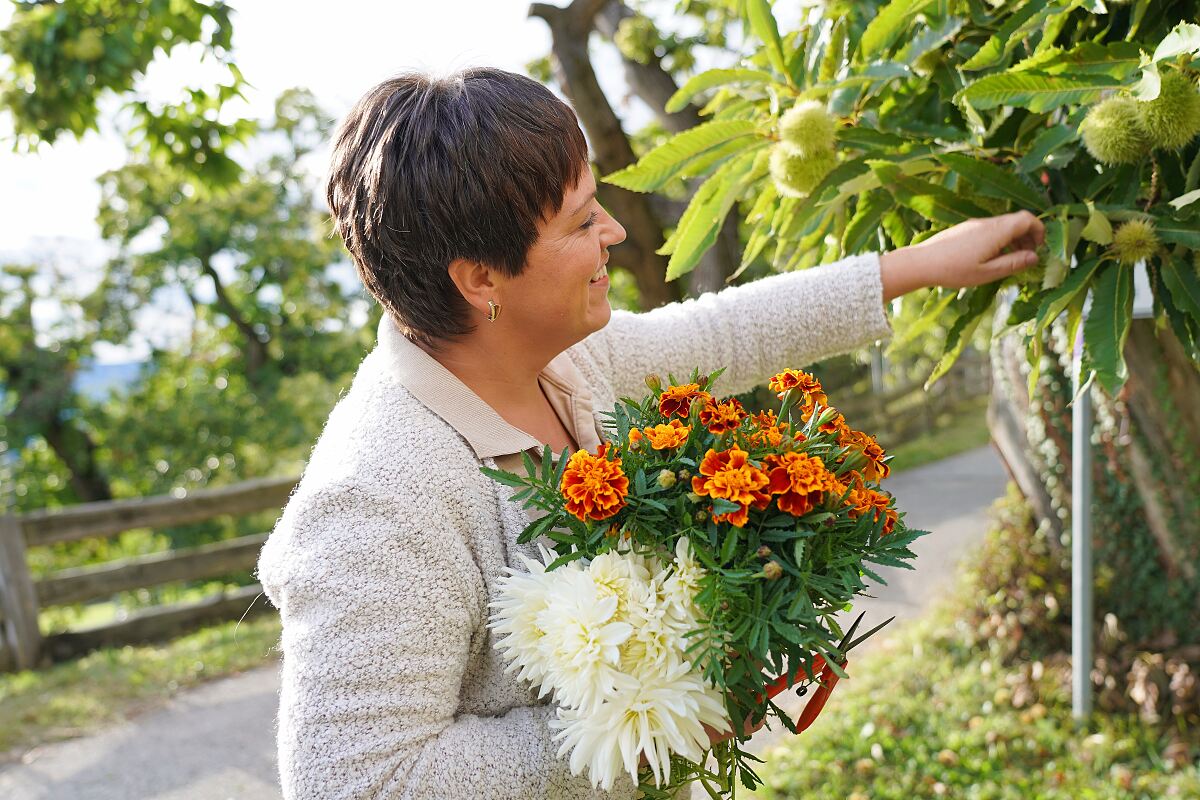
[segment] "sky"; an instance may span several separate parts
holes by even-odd
[[[279,92],[294,86],[307,86],[326,109],[339,119],[370,86],[400,70],[414,68],[443,73],[474,65],[487,65],[524,73],[524,64],[549,52],[550,34],[543,20],[527,18],[529,0],[442,0],[438,2],[342,0],[336,3],[311,0],[234,0],[234,59],[253,88],[246,92],[248,104],[230,109],[239,116],[267,117]],[[124,163],[126,150],[121,134],[110,123],[79,141],[67,137],[35,154],[11,153],[11,122],[0,115],[0,259],[30,261],[59,269],[56,279],[70,281],[74,289],[85,291],[99,279],[99,268],[111,251],[100,237],[94,220],[100,194],[95,177]],[[211,60],[201,64],[196,49],[175,48],[171,57],[153,62],[140,86],[152,101],[173,100],[184,86],[210,85],[225,75]],[[593,58],[602,86],[631,131],[651,117],[640,101],[627,99],[618,58],[612,47],[598,47],[593,42]],[[190,325],[184,301],[167,297],[155,308],[146,310],[140,322],[144,335],[160,346],[184,335]],[[97,361],[116,362],[144,357],[149,347],[143,342],[133,347],[99,347]],[[63,312],[46,301],[34,307],[38,320],[44,323]],[[119,115],[120,102],[110,99],[101,118],[112,120]],[[8,2],[0,3],[0,28],[7,25],[12,12]],[[313,154],[314,173],[320,175],[327,150]]]

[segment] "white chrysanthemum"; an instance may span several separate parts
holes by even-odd
[[[587,569],[601,594],[615,596],[618,601],[616,616],[620,621],[627,621],[630,594],[634,587],[650,583],[652,575],[644,557],[633,553],[622,554],[610,551],[592,559]]]
[[[545,665],[546,680],[553,688],[559,702],[587,711],[594,710],[603,699],[631,680],[619,670],[620,647],[632,634],[632,626],[616,618],[618,598],[600,589],[586,570],[572,571],[559,575],[557,570],[548,574],[553,577],[546,598],[546,607],[537,614],[535,624],[544,632],[538,643],[538,651]]]
[[[560,729],[554,738],[563,740],[557,753],[560,758],[570,750],[570,769],[577,776],[587,767],[592,786],[610,790],[618,774],[625,771],[637,783],[639,755],[644,751],[657,787],[670,780],[670,756],[674,753],[699,763],[710,741],[702,726],[706,724],[721,733],[732,730],[719,692],[692,670],[689,662],[681,661],[666,672],[649,674],[635,686],[623,690],[590,713],[560,707],[549,724],[552,729]]]
[[[540,563],[518,553],[518,558],[525,564],[526,572],[520,572],[511,567],[504,567],[509,574],[498,579],[499,598],[488,604],[494,611],[488,624],[498,638],[495,647],[511,662],[506,669],[507,674],[519,668],[518,679],[527,680],[536,685],[543,681],[545,674],[544,661],[540,654],[539,644],[545,633],[537,622],[537,616],[547,607],[549,586],[559,572],[546,573],[544,568],[553,561],[556,555],[539,542],[538,546],[544,563]],[[561,568],[579,571],[581,566],[573,562]]]
[[[694,599],[700,588],[700,583],[706,572],[693,555],[687,536],[681,536],[676,542],[676,556],[669,568],[669,574],[662,578],[664,593],[667,599],[670,612],[675,618],[694,626],[698,611]]]
[[[661,585],[657,580],[633,585],[630,594],[626,620],[632,625],[632,634],[621,647],[620,669],[625,672],[640,679],[650,672],[663,672],[682,661],[682,652],[688,642],[683,637],[689,628],[685,627],[669,613]]]

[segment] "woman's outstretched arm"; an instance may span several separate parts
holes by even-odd
[[[606,373],[617,397],[640,395],[645,374],[672,372],[681,380],[695,368],[706,371],[727,367],[719,385],[721,395],[746,392],[783,368],[796,368],[861,347],[892,334],[883,306],[892,299],[919,288],[935,286],[961,288],[999,280],[1037,263],[1036,249],[1044,243],[1044,226],[1031,212],[1021,211],[994,217],[967,220],[921,243],[883,254],[866,253],[798,272],[776,275],[638,314],[615,310],[608,325],[581,343]]]

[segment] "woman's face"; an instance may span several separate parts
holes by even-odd
[[[574,189],[568,189],[557,216],[539,223],[539,238],[528,253],[526,267],[522,274],[506,281],[503,313],[509,316],[509,322],[530,334],[530,339],[540,345],[552,345],[553,352],[560,352],[604,327],[612,314],[608,300],[609,280],[605,266],[609,256],[608,248],[626,239],[625,229],[601,207],[595,198],[596,184],[590,168],[585,165],[583,175]]]

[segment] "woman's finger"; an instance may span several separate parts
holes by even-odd
[[[1036,253],[1030,250],[1018,250],[1013,252],[1004,254],[984,263],[982,267],[986,276],[983,282],[989,282],[1001,279],[1032,266],[1038,261]]]

